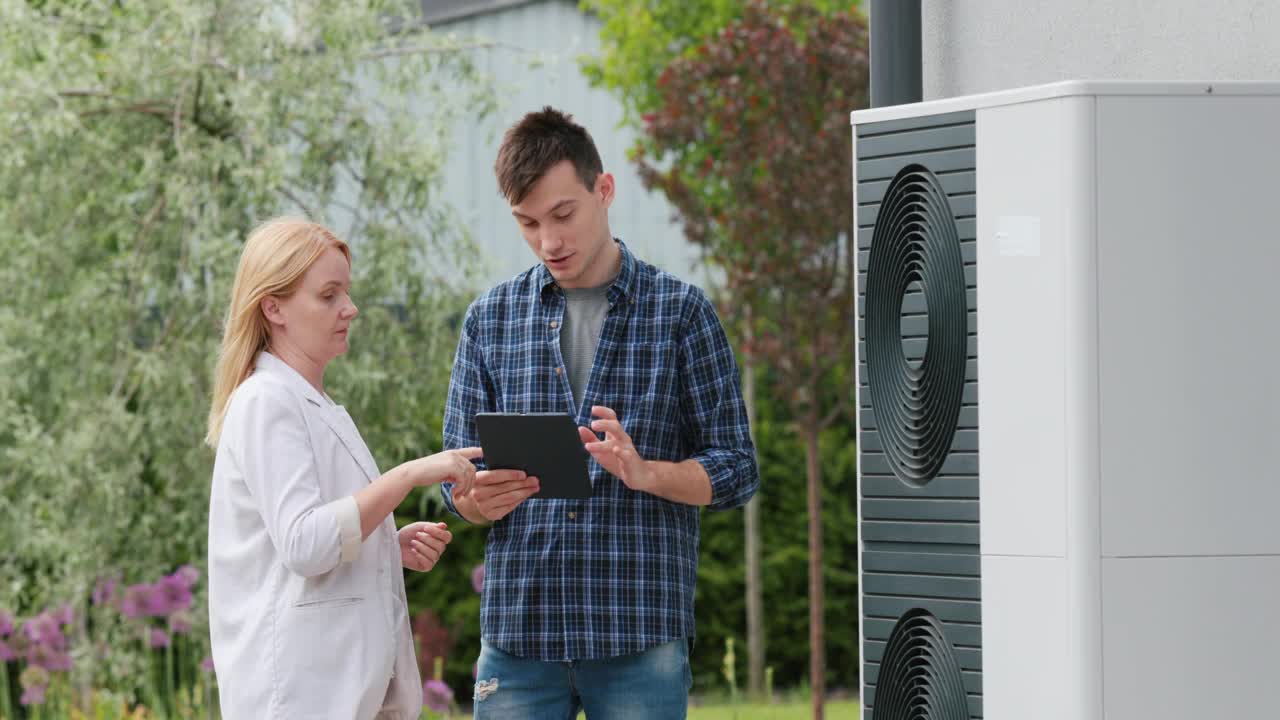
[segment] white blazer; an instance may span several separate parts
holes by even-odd
[[[390,515],[362,544],[358,510],[353,494],[379,476],[378,468],[350,417],[283,361],[264,351],[257,359],[255,371],[232,393],[217,450],[211,489],[208,546],[209,615],[212,649],[223,719],[304,718],[415,720],[420,716],[422,690],[408,617],[396,527]]]

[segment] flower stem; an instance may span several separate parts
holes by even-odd
[[[150,714],[159,714],[161,711],[161,699],[156,676],[158,673],[156,654],[153,650],[147,653],[147,676],[148,680],[147,685],[148,702]]]
[[[176,714],[177,704],[174,687],[173,678],[173,639],[165,646],[165,683],[167,694],[167,703],[166,710],[172,715]]]
[[[12,708],[11,701],[11,688],[8,670],[9,664],[7,661],[0,661],[0,711],[5,719],[11,719],[15,718]]]

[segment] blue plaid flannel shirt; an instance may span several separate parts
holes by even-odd
[[[712,304],[700,290],[638,259],[619,241],[622,253],[621,271],[608,291],[608,310],[581,406],[575,408],[559,345],[566,301],[549,272],[541,263],[486,292],[469,307],[464,320],[449,389],[443,434],[446,449],[480,445],[473,417],[479,412],[568,412],[588,426],[592,404],[612,407],[645,460],[699,460],[711,480],[713,510],[743,506],[758,489],[759,479],[734,355]],[[634,491],[590,459],[593,496],[585,500],[531,499],[492,525],[487,538],[480,624],[484,641],[514,655],[548,662],[617,657],[694,635],[694,601],[699,540],[699,508]],[[441,489],[447,507],[457,515],[449,483]]]

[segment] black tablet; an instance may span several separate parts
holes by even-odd
[[[589,453],[585,450],[574,419],[566,413],[477,413],[475,419],[487,469],[518,469],[539,480],[540,490],[532,498],[586,499],[593,495],[588,470]]]

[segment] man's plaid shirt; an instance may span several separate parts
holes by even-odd
[[[558,338],[565,311],[565,298],[547,269],[540,264],[483,294],[467,310],[454,364],[443,430],[445,448],[480,446],[473,417],[479,412],[569,412],[580,425],[589,425],[592,404],[613,408],[643,459],[667,461],[699,460],[711,480],[713,510],[744,506],[760,484],[735,359],[714,307],[699,289],[636,259],[621,242],[621,271],[607,292],[609,305],[582,404],[575,408]],[[491,527],[487,540],[481,614],[483,641],[520,657],[549,661],[604,658],[630,654],[694,634],[694,599],[699,538],[699,509],[633,490],[589,459],[593,496],[586,500],[529,499]],[[449,483],[441,488],[446,505],[456,514]]]

